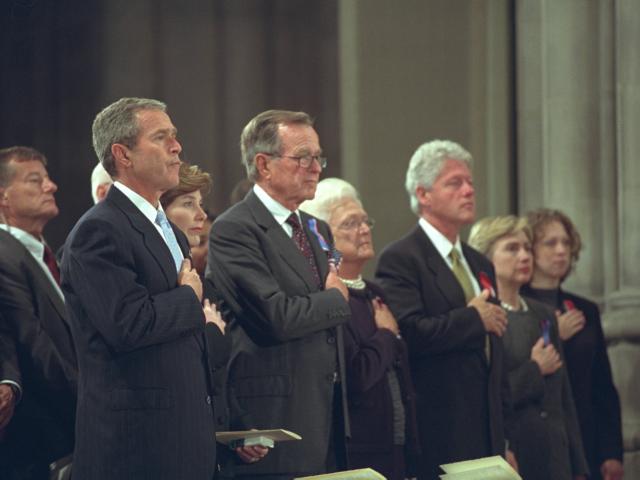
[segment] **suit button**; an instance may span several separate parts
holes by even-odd
[[[331,336],[327,338],[327,342],[330,344],[334,344],[336,342],[336,338],[333,336]]]
[[[546,419],[548,416],[548,412],[544,411],[543,410],[540,414],[540,417],[544,419]]]
[[[206,403],[210,405],[211,405],[212,401],[211,395],[210,397],[209,394],[206,398]]]

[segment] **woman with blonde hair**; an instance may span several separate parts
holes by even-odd
[[[542,303],[521,297],[519,293],[520,287],[530,280],[533,268],[533,260],[531,250],[531,234],[525,219],[510,215],[482,219],[472,227],[469,244],[488,257],[494,263],[499,299],[503,308],[507,311],[508,325],[503,339],[505,351],[505,368],[508,372],[513,406],[513,419],[508,419],[511,443],[510,447],[516,455],[520,473],[524,480],[558,480],[585,479],[588,469],[583,452],[579,429],[568,377],[562,361],[562,351],[554,312]]]

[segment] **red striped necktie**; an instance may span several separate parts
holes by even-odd
[[[313,276],[316,281],[319,288],[322,288],[322,284],[314,255],[307,236],[302,228],[296,213],[292,213],[286,221],[292,228],[293,233],[292,238],[298,248],[306,259],[311,269]]]
[[[47,266],[57,284],[60,285],[60,272],[54,255],[52,251],[49,246],[45,245],[44,248],[44,253],[43,258],[44,262]]]

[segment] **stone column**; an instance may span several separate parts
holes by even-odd
[[[471,2],[464,0],[404,0],[400,3],[383,0],[347,0],[339,2],[339,31],[342,161],[341,176],[356,185],[370,214],[379,220],[373,235],[378,251],[405,233],[417,220],[410,210],[404,183],[409,159],[420,143],[437,138],[454,140],[466,147],[474,155],[479,215],[506,213],[513,210],[511,156],[512,139],[509,1]]]
[[[615,99],[615,146],[616,162],[611,165],[611,182],[617,187],[609,199],[612,208],[605,229],[616,234],[609,234],[606,260],[609,270],[606,301],[606,333],[612,342],[609,352],[623,406],[623,418],[625,442],[625,478],[640,478],[640,374],[637,367],[640,363],[640,259],[640,215],[637,208],[640,203],[640,139],[638,133],[640,122],[640,66],[634,46],[640,42],[640,5],[632,0],[619,0],[614,3],[613,17],[615,28],[614,42],[615,78],[615,89],[611,89]]]
[[[517,63],[517,112],[518,205],[521,212],[541,206],[562,209],[573,219],[582,235],[585,245],[576,271],[567,282],[567,288],[598,301],[603,308],[603,324],[608,341],[614,379],[621,397],[625,446],[625,478],[640,478],[640,381],[637,366],[640,362],[640,349],[636,340],[640,333],[640,269],[636,260],[640,255],[640,218],[636,206],[640,201],[640,164],[634,154],[639,151],[640,141],[634,130],[640,122],[640,67],[633,50],[639,41],[640,5],[631,0],[592,2],[576,0],[516,1]]]

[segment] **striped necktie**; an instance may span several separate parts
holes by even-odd
[[[292,239],[307,261],[309,265],[315,280],[320,289],[322,288],[322,284],[315,257],[312,250],[307,236],[302,228],[296,213],[292,213],[287,219],[286,221],[292,228]]]

